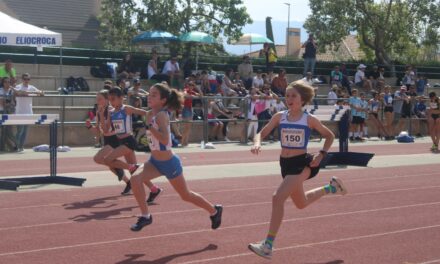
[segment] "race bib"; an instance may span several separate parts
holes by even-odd
[[[148,140],[148,144],[152,150],[154,147],[154,145],[152,139],[152,133],[148,130],[147,129],[146,133]]]
[[[118,134],[125,134],[126,132],[124,124],[124,120],[112,120],[113,128],[114,126],[114,131]]]
[[[303,129],[289,128],[282,128],[281,131],[281,143],[283,147],[292,148],[303,148],[305,144],[305,130]]]

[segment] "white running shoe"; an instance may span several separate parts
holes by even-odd
[[[256,254],[267,259],[271,259],[272,255],[272,248],[265,244],[265,240],[264,240],[257,243],[250,243],[248,246],[248,248]]]
[[[336,188],[336,193],[334,194],[339,194],[343,195],[347,194],[347,190],[344,185],[341,179],[340,179],[336,177],[332,177],[330,183],[330,185]]]

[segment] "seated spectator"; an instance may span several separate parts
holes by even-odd
[[[238,97],[238,93],[234,90],[238,87],[231,81],[231,77],[233,73],[233,69],[228,69],[225,73],[222,80],[221,87],[222,95],[225,97]],[[236,99],[230,99],[232,100],[227,100],[226,103],[229,107],[236,107],[237,105],[238,100]]]
[[[16,71],[12,64],[12,60],[8,59],[6,61],[5,59],[5,64],[2,66],[0,66],[0,78],[3,78],[8,77],[11,85],[15,85],[16,81]]]
[[[288,83],[287,84],[286,72],[284,69],[280,69],[279,75],[275,77],[272,81],[272,85],[271,85],[273,93],[274,93],[279,96],[283,96],[285,95],[285,91],[287,87]]]
[[[332,88],[328,94],[327,100],[327,104],[330,105],[335,105],[337,101],[338,97],[337,92],[339,90],[337,85],[335,83],[332,87]]]
[[[371,82],[365,75],[366,65],[362,64],[361,63],[358,67],[358,69],[355,75],[355,79],[354,79],[356,87],[362,88],[367,91],[371,91],[372,90],[372,86]]]
[[[131,78],[139,77],[140,73],[136,67],[132,58],[132,55],[130,54],[126,54],[120,64],[118,65],[117,70],[119,77],[133,79]]]
[[[339,66],[335,66],[333,71],[331,71],[330,78],[330,85],[337,85],[337,87],[342,87],[342,83],[343,75],[341,71],[340,73],[340,69]]]
[[[264,80],[262,74],[262,72],[259,68],[257,71],[256,77],[255,75],[252,82],[252,86],[253,88],[262,89],[262,88],[264,84]]]
[[[224,125],[222,121],[215,116],[214,112],[214,108],[218,110],[218,106],[216,105],[215,98],[211,96],[208,100],[208,111],[207,115],[208,121],[209,126],[212,128],[209,135],[209,141],[215,140],[216,141],[222,138],[223,136],[223,129]],[[227,115],[226,112],[225,115]]]
[[[154,80],[158,82],[162,82],[164,81],[168,83],[169,84],[170,79],[169,75],[159,73],[158,64],[158,55],[156,51],[152,51],[152,56],[148,64],[147,71],[148,75],[148,79]]]
[[[237,71],[239,75],[240,76],[245,88],[248,90],[252,87],[253,67],[251,63],[250,58],[248,55],[244,55],[246,56],[243,56],[243,60],[241,64],[238,65]]]
[[[180,70],[179,64],[177,60],[177,56],[175,55],[174,55],[169,59],[171,60],[166,61],[162,73],[168,75],[170,84],[171,85],[178,83],[178,81],[181,75]]]
[[[226,141],[230,141],[227,136],[228,126],[229,121],[225,121],[232,118],[232,111],[228,110],[224,105],[221,98],[216,98],[211,106],[212,106],[212,113],[214,117],[222,121],[223,125],[222,132],[223,137]]]
[[[300,79],[303,81],[307,84],[311,86],[313,86],[314,83],[312,74],[311,72],[307,72],[304,78]]]
[[[200,75],[199,81],[200,87],[200,91],[201,89],[202,94],[206,95],[211,94],[215,94],[213,93],[212,93],[209,81],[209,77],[207,71],[203,70]]]
[[[134,79],[133,82],[133,87],[129,88],[127,93],[129,104],[129,105],[134,106],[136,98],[139,98],[142,102],[146,102],[146,97],[147,97],[149,93],[142,89],[141,88],[141,83],[139,79]],[[147,105],[145,104],[140,104],[143,105]]]

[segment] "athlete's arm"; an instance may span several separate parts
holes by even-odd
[[[266,126],[264,126],[262,130],[254,137],[254,144],[251,149],[251,152],[255,154],[259,154],[261,146],[261,140],[268,136],[268,135],[271,131],[277,127],[278,127],[282,114],[283,113],[279,112],[274,115]]]
[[[152,126],[148,127],[151,133],[154,137],[158,139],[161,144],[166,145],[169,143],[170,126],[169,125],[170,122],[168,114],[165,113],[165,112],[161,112],[156,115],[156,124],[157,124],[159,128],[157,129]]]
[[[331,146],[332,146],[335,136],[333,132],[326,126],[321,123],[317,118],[311,115],[308,118],[309,127],[319,132],[324,139],[325,139],[323,148],[322,149],[323,152],[318,153],[320,154],[316,156],[315,156],[313,160],[310,164],[311,167],[315,167],[319,166],[320,163],[325,154],[322,153],[327,153]]]
[[[126,114],[130,115],[134,114],[138,115],[145,116],[147,115],[148,111],[138,108],[137,108],[130,106],[126,105],[125,108]]]

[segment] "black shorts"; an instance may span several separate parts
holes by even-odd
[[[393,106],[385,106],[384,108],[384,112],[388,112],[392,113],[393,111]]]
[[[287,158],[280,157],[280,164],[282,177],[284,178],[288,175],[297,175],[301,173],[304,169],[304,168],[309,166],[310,162],[313,160],[313,156],[310,154],[306,153],[304,154]],[[314,177],[318,174],[320,168],[318,167],[311,168],[311,175],[307,178],[310,179]]]
[[[104,146],[108,145],[113,148],[115,149],[116,148],[120,146],[120,144],[119,140],[116,135],[111,135],[113,136],[104,136]]]
[[[120,145],[124,145],[130,149],[134,151],[137,147],[137,143],[134,137],[132,136],[128,136],[128,137],[121,139],[119,139],[119,141]]]
[[[353,116],[352,118],[352,122],[350,123],[355,124],[363,124],[364,122],[364,118],[363,118],[359,116]]]
[[[431,116],[434,120],[438,119],[440,115],[438,114],[431,114]]]

